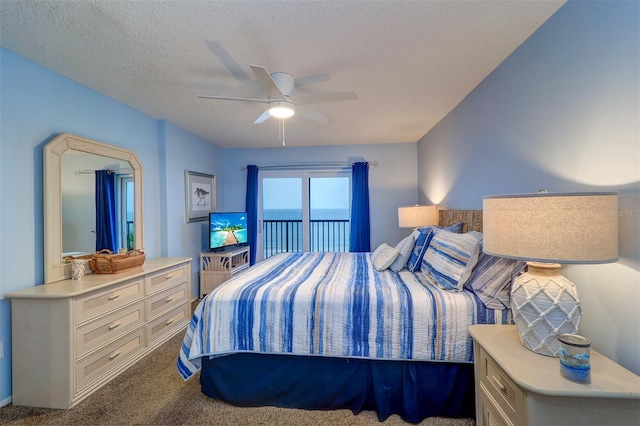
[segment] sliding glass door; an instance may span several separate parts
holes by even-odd
[[[350,186],[350,174],[345,176],[313,177],[309,178],[309,203],[310,207],[309,216],[309,235],[310,251],[349,252]]]
[[[261,205],[259,215],[258,256],[257,260],[260,260],[260,252],[263,259],[282,252],[294,252],[305,251],[303,235],[307,234],[302,227],[308,220],[308,207],[303,205],[304,193],[303,177],[293,175],[277,177],[277,175],[269,177],[270,173],[264,173],[268,176],[262,176],[260,185]]]
[[[288,171],[260,171],[260,202],[258,248],[257,255],[259,260],[284,252],[329,251],[349,251],[350,181],[350,172]]]

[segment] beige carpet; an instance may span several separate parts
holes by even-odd
[[[338,425],[407,425],[397,414],[380,423],[375,412],[363,412],[354,416],[350,410],[312,411],[271,407],[244,408],[232,406],[223,402],[209,398],[200,392],[199,375],[184,383],[178,374],[175,365],[183,333],[179,334],[79,404],[70,410],[58,410],[8,405],[0,408],[0,424],[23,425],[39,425],[43,424],[60,425]],[[471,419],[456,419],[430,418],[424,420],[420,425],[445,426],[472,426],[476,423]]]

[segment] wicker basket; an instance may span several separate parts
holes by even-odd
[[[98,252],[91,258],[89,262],[92,271],[97,274],[113,274],[123,272],[143,265],[145,258],[145,254],[139,250],[132,250],[122,254],[115,254],[110,250],[105,249]]]
[[[77,259],[83,260],[90,261],[90,259],[94,258],[96,254],[90,253],[86,254],[80,255],[72,255],[64,256],[63,258],[63,262],[70,262],[73,260],[79,260]]]

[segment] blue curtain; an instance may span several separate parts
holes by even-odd
[[[248,165],[247,170],[246,208],[247,216],[247,236],[250,249],[250,265],[254,265],[256,257],[258,229],[258,187],[259,183],[258,178],[258,167],[254,165]]]
[[[350,252],[370,252],[370,224],[369,201],[368,174],[368,162],[359,162],[352,165],[352,191],[350,243]]]
[[[96,218],[96,251],[107,249],[117,253],[116,240],[116,214],[115,191],[115,175],[106,170],[95,170],[95,196]]]

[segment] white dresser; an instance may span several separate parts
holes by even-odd
[[[11,300],[12,322],[12,404],[65,409],[72,407],[164,342],[186,328],[191,316],[191,273],[190,258],[159,258],[147,260],[142,267],[117,274],[102,275],[90,274],[77,281],[67,280],[33,287],[3,295]]]

